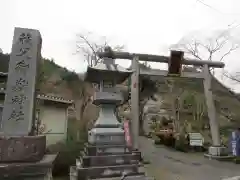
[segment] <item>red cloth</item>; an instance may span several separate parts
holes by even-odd
[[[132,145],[130,133],[129,125],[129,121],[127,119],[125,122],[124,120],[124,124],[125,138],[126,142],[129,147],[133,146]]]

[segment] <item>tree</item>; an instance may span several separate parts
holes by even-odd
[[[239,43],[236,38],[232,37],[231,30],[236,27],[229,27],[229,28],[225,30],[215,31],[209,36],[203,36],[202,38],[200,34],[193,34],[189,36],[184,37],[176,44],[171,47],[175,49],[176,48],[184,51],[187,56],[193,58],[200,60],[204,60],[213,61],[215,60],[220,61],[224,61],[226,57],[232,53],[234,51],[239,48]],[[214,75],[214,71],[212,70],[212,71]]]
[[[87,61],[88,65],[92,67],[101,62],[101,59],[97,56],[97,52],[101,52],[103,51],[105,47],[110,46],[110,44],[106,37],[102,36],[95,36],[97,35],[90,32],[85,32],[87,33],[81,33],[77,34],[77,40],[76,44],[77,52],[82,53],[86,59],[85,60]],[[113,48],[112,49],[116,51],[121,51],[124,49],[124,45],[115,45],[111,47]]]

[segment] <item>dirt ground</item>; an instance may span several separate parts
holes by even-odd
[[[140,141],[140,149],[145,159],[151,162],[150,164],[146,166],[146,170],[148,175],[156,178],[156,180],[201,180],[205,179],[214,180],[220,180],[223,178],[229,177],[236,176],[240,175],[240,165],[235,164],[230,162],[220,162],[215,160],[211,160],[204,158],[202,153],[188,153],[178,152],[174,150],[167,148],[163,146],[155,146],[150,138],[148,139],[141,136]]]

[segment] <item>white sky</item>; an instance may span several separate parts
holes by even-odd
[[[13,32],[15,26],[40,30],[43,39],[42,56],[49,58],[54,58],[56,63],[78,72],[83,70],[87,67],[83,63],[81,56],[73,55],[75,48],[76,34],[83,31],[91,31],[106,37],[115,43],[125,44],[128,51],[144,53],[163,54],[169,53],[166,48],[172,44],[177,43],[182,37],[195,30],[209,30],[225,28],[234,21],[240,23],[240,7],[240,0],[201,0],[215,8],[221,12],[219,12],[205,6],[195,0],[132,0],[49,0],[0,0],[0,18],[1,22],[0,31],[0,47],[5,52],[10,52],[12,40]],[[227,67],[232,69],[240,66],[235,55],[228,58]],[[124,66],[128,65],[129,61],[118,61],[118,63]],[[158,64],[156,67],[162,67]]]

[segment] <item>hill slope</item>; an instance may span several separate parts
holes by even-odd
[[[72,72],[56,64],[53,60],[48,60],[50,59],[43,58],[43,63],[40,68],[39,82],[41,83],[39,85],[40,89],[40,93],[48,94],[49,93],[69,99],[74,99],[76,95],[77,96],[80,96],[83,90],[83,82],[78,76],[75,72]],[[10,57],[9,54],[4,54],[0,53],[0,72],[8,73],[8,66]]]

